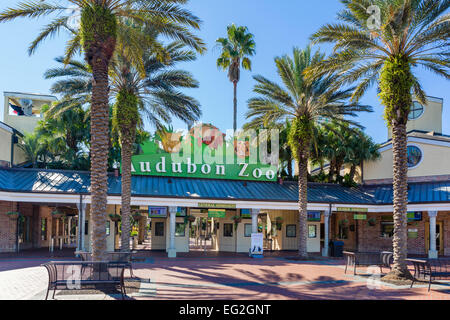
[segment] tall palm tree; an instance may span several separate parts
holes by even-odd
[[[312,53],[311,47],[307,47],[303,50],[294,47],[292,57],[286,56],[275,58],[276,67],[284,87],[260,75],[253,76],[257,83],[252,90],[259,96],[249,99],[248,104],[249,110],[246,115],[250,121],[249,126],[267,126],[274,123],[279,124],[289,120],[292,124],[289,134],[289,143],[296,159],[298,168],[299,210],[299,256],[307,258],[307,232],[306,228],[307,220],[307,179],[311,140],[315,136],[314,132],[319,124],[327,126],[327,121],[333,120],[339,123],[357,125],[354,121],[343,118],[347,115],[354,116],[357,111],[371,111],[370,107],[354,103],[346,104],[346,100],[350,95],[351,90],[339,90],[331,88],[336,77],[332,76],[319,78],[311,82],[305,82],[303,73],[306,68],[321,61],[325,56],[318,51]]]
[[[249,33],[247,27],[243,26],[238,27],[234,24],[227,27],[227,37],[223,38],[219,38],[215,41],[221,48],[221,54],[217,61],[217,67],[228,70],[228,78],[233,84],[234,91],[233,108],[233,130],[237,131],[237,84],[240,79],[240,67],[241,67],[247,70],[251,70],[251,61],[248,56],[254,56],[255,50],[255,44],[253,34]]]
[[[115,97],[113,120],[118,131],[121,143],[122,183],[121,203],[122,209],[121,251],[130,251],[129,245],[131,226],[130,220],[131,212],[131,161],[133,145],[135,141],[137,125],[142,125],[141,112],[147,114],[151,124],[158,128],[162,128],[162,122],[170,122],[172,115],[188,123],[198,120],[201,113],[196,100],[176,90],[178,88],[195,88],[199,85],[188,72],[170,69],[176,62],[194,60],[195,54],[189,51],[181,51],[183,45],[179,43],[172,43],[166,48],[170,55],[170,66],[161,63],[154,54],[146,55],[143,59],[146,73],[143,77],[138,70],[131,65],[126,56],[118,55],[113,66],[113,77],[112,90]]]
[[[418,79],[413,72],[413,67],[420,66],[448,79],[450,78],[449,68],[450,22],[447,11],[450,5],[450,0],[341,0],[345,8],[338,16],[341,23],[328,24],[320,28],[311,38],[317,43],[334,43],[334,54],[309,71],[309,75],[313,77],[338,72],[343,75],[335,85],[359,82],[352,95],[352,100],[357,101],[371,85],[378,81],[380,99],[385,108],[384,113],[387,124],[392,130],[393,158],[393,180],[394,234],[393,238],[394,264],[388,278],[403,279],[411,277],[406,265],[407,249],[407,172],[407,144],[406,127],[413,93],[421,103],[425,103],[425,94]],[[371,5],[378,7],[380,13],[378,18],[375,10],[370,10]]]
[[[347,143],[349,146],[348,151],[345,158],[345,163],[350,164],[350,168],[349,175],[350,181],[354,181],[354,179],[356,172],[356,168],[359,166],[363,171],[363,161],[374,161],[380,158],[380,154],[379,149],[380,145],[373,142],[372,138],[367,135],[364,132],[360,131],[356,134],[352,134],[347,141]]]
[[[66,63],[77,52],[82,49],[87,63],[92,70],[91,127],[91,209],[92,225],[91,240],[93,260],[102,260],[103,256],[106,251],[106,229],[107,177],[109,108],[108,101],[109,85],[108,68],[117,44],[125,50],[135,65],[142,67],[142,44],[150,47],[161,56],[165,54],[158,42],[154,42],[154,37],[141,32],[135,26],[148,26],[170,37],[177,39],[198,50],[204,50],[204,45],[200,39],[190,33],[186,27],[199,28],[200,19],[177,4],[184,4],[187,0],[67,0],[65,6],[58,3],[53,4],[48,1],[28,1],[20,2],[16,8],[9,8],[0,13],[0,22],[10,21],[19,17],[36,18],[52,14],[57,14],[55,18],[47,25],[29,47],[29,54],[33,53],[40,43],[47,38],[53,36],[63,29],[71,30],[71,36],[66,49]],[[71,17],[64,14],[69,9],[67,5],[75,6],[80,12],[80,25],[77,31],[67,24]]]
[[[40,136],[35,132],[31,133],[25,133],[21,139],[20,143],[18,144],[19,148],[23,151],[26,157],[31,163],[33,168],[38,168],[38,159],[42,154],[44,150],[45,145],[40,142]]]
[[[164,63],[160,61],[156,53],[146,52],[143,56],[145,75],[132,65],[125,55],[121,55],[119,51],[115,54],[110,68],[111,84],[111,99],[113,104],[113,130],[119,134],[121,149],[122,177],[122,219],[121,250],[125,251],[129,250],[131,198],[131,157],[136,135],[136,130],[146,119],[154,127],[161,128],[164,123],[169,123],[174,116],[187,123],[197,121],[201,114],[198,101],[178,90],[185,88],[197,88],[199,84],[190,73],[175,68],[177,63],[192,61],[196,59],[195,52],[185,49],[183,44],[179,42],[174,42],[164,46],[164,50],[169,54],[170,59]],[[65,97],[61,102],[53,105],[50,111],[56,116],[67,111],[85,101],[90,101],[90,70],[87,65],[77,61],[71,60],[68,67],[62,66],[48,70],[45,74],[46,79],[58,79],[51,88],[52,93],[61,95]],[[57,58],[56,61],[62,62],[61,58]]]

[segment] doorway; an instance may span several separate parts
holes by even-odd
[[[444,254],[443,235],[443,222],[441,221],[442,222],[437,221],[436,224],[436,250],[440,256]],[[426,251],[427,255],[430,247],[430,245],[429,222],[426,222],[425,225]]]
[[[189,251],[202,251],[204,252],[212,250],[216,250],[215,245],[216,241],[215,240],[218,226],[214,218],[209,218],[206,213],[201,213],[193,214],[191,210],[191,215],[195,216],[195,220],[190,223],[189,234]]]

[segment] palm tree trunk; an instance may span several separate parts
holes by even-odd
[[[130,251],[130,242],[131,220],[130,222],[131,214],[131,163],[132,151],[134,136],[132,132],[133,138],[125,134],[121,137],[122,142],[121,151],[122,171],[121,180],[122,184],[121,195],[122,222],[121,239],[121,251]]]
[[[300,257],[305,258],[308,256],[307,251],[307,201],[307,176],[308,170],[307,165],[308,161],[307,152],[303,151],[299,147],[298,164],[298,184],[299,200],[298,204],[299,210],[299,238],[298,253]]]
[[[394,258],[392,270],[388,276],[394,278],[411,279],[412,277],[408,270],[406,261],[407,255],[407,205],[408,201],[407,178],[408,169],[407,164],[407,143],[406,124],[393,124],[392,128],[393,158],[393,206],[394,210],[393,214],[394,222],[393,251],[393,258]]]
[[[235,133],[237,129],[237,81],[233,81],[234,93],[233,106],[234,104],[233,115],[233,129]]]
[[[334,171],[334,167],[335,163],[334,159],[331,159],[329,165],[329,166],[328,183],[332,183],[333,179]]]
[[[107,248],[106,245],[106,222],[107,190],[108,186],[107,179],[107,163],[109,151],[109,129],[108,80],[108,65],[109,60],[95,58],[92,62],[93,78],[92,95],[91,118],[91,213],[92,227],[91,236],[92,257],[94,261],[102,261]]]
[[[292,163],[293,159],[291,158],[289,158],[288,162],[287,166],[288,165],[287,169],[289,178],[293,178],[293,172]]]
[[[349,176],[351,181],[354,181],[354,177],[356,173],[356,165],[352,164],[350,169]]]

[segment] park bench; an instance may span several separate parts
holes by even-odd
[[[411,284],[411,289],[416,280],[423,280],[428,281],[428,291],[430,291],[432,280],[439,280],[450,279],[450,259],[446,258],[440,258],[438,259],[407,259],[407,261],[412,263],[414,267],[414,278]]]
[[[129,262],[130,277],[135,278],[133,271],[132,264],[130,264],[134,261],[133,254],[137,252],[132,251],[134,252],[106,252],[105,260],[114,262],[115,261],[122,261]],[[90,252],[84,251],[76,251],[75,254],[80,256],[81,260],[84,261],[92,261],[92,255]]]
[[[98,262],[90,261],[52,261],[42,265],[47,269],[49,277],[48,287],[45,299],[46,301],[50,290],[54,290],[52,298],[54,299],[56,290],[71,290],[75,289],[79,290],[98,285],[110,287],[115,287],[120,286],[121,295],[123,300],[126,293],[124,282],[124,270],[130,266],[128,262],[117,262],[102,261]]]
[[[374,252],[359,252],[343,251],[344,258],[346,259],[345,274],[348,267],[353,265],[354,271],[354,275],[356,275],[356,268],[359,266],[376,266],[380,267],[381,274],[383,271],[383,267],[391,268],[391,264],[393,259],[393,253],[388,251]]]

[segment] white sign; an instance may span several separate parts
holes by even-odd
[[[251,243],[250,254],[253,255],[262,255],[263,253],[263,234],[261,233],[252,233],[251,236]]]

